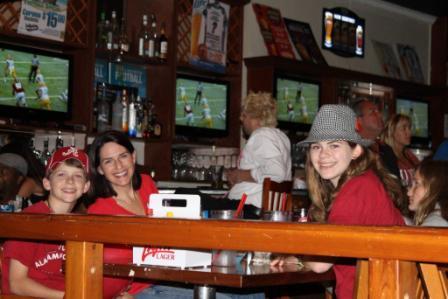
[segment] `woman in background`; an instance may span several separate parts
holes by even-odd
[[[413,154],[411,150],[406,147],[411,144],[412,125],[411,118],[402,114],[395,114],[388,120],[381,136],[381,140],[392,148],[397,159],[401,179],[403,187],[409,187],[412,183],[416,167],[418,166],[419,162],[418,158]]]
[[[421,226],[429,226],[448,227],[448,161],[444,161],[424,160],[417,168],[412,186],[408,189],[409,203],[409,210],[414,211],[414,224]]]

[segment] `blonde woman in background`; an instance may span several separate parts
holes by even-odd
[[[381,140],[392,148],[394,153],[397,158],[401,181],[403,186],[407,187],[412,185],[415,170],[419,163],[418,159],[407,146],[409,146],[411,142],[411,134],[412,122],[409,116],[401,114],[395,114],[389,118],[381,135]]]

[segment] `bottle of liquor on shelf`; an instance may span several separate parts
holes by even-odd
[[[137,121],[136,105],[134,100],[134,96],[132,93],[130,96],[129,106],[129,110],[128,129],[128,135],[131,137],[136,137],[137,133],[136,129]]]
[[[51,157],[51,152],[49,150],[49,137],[46,137],[44,141],[43,142],[42,160],[42,162],[46,167],[49,158]]]
[[[123,109],[121,99],[121,92],[117,91],[115,97],[114,102],[112,106],[112,129],[118,131],[122,130],[122,117]]]
[[[119,48],[119,26],[117,18],[116,11],[112,11],[111,19],[110,30],[108,36],[108,46],[110,41],[111,45],[111,48],[108,47],[109,50],[118,50]]]
[[[143,127],[144,113],[144,109],[141,97],[138,94],[135,102],[136,116],[136,137],[140,138],[143,137]]]
[[[55,150],[57,150],[63,147],[64,147],[64,141],[62,137],[62,133],[63,132],[59,131],[58,130],[57,135],[55,142]]]
[[[97,25],[96,40],[96,44],[97,48],[102,49],[106,48],[107,46],[107,30],[106,26],[105,13],[103,12],[101,12],[100,17],[100,19]]]
[[[138,55],[143,57],[146,56],[146,58],[149,54],[148,53],[149,40],[148,23],[148,18],[146,14],[144,14],[142,18],[142,22],[139,34],[138,35]]]
[[[157,57],[156,52],[157,31],[157,27],[156,18],[154,14],[151,14],[151,26],[149,39],[148,48],[148,56],[149,58],[153,58]]]
[[[168,40],[165,33],[165,25],[164,21],[161,25],[159,40],[158,45],[159,43],[159,58],[162,62],[166,62],[168,55]]]
[[[123,89],[122,94],[121,102],[122,106],[122,126],[121,128],[123,133],[128,133],[128,98],[126,89]]]
[[[97,86],[97,99],[96,97],[97,105],[97,130],[98,132],[102,132],[107,130],[110,129],[111,122],[110,121],[110,105],[109,100],[108,102],[105,95],[106,93],[106,88],[105,83],[99,83]]]
[[[119,37],[119,49],[121,54],[130,52],[129,51],[129,41],[127,31],[127,23],[125,17],[122,17],[120,34]]]

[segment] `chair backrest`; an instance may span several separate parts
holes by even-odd
[[[436,264],[422,263],[418,263],[418,268],[422,281],[423,286],[427,293],[427,298],[448,298],[448,289],[447,268]]]
[[[285,211],[292,211],[292,193],[293,181],[284,181],[279,183],[271,180],[270,178],[265,178],[263,182],[262,208],[262,211],[269,211],[282,210],[283,207]]]

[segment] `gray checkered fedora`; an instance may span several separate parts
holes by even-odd
[[[319,110],[314,120],[308,136],[305,140],[299,142],[299,146],[307,146],[311,143],[322,141],[326,141],[341,140],[353,142],[361,145],[367,147],[371,145],[372,141],[367,139],[363,139],[355,130],[355,124],[356,116],[353,110],[348,105],[323,105]]]

